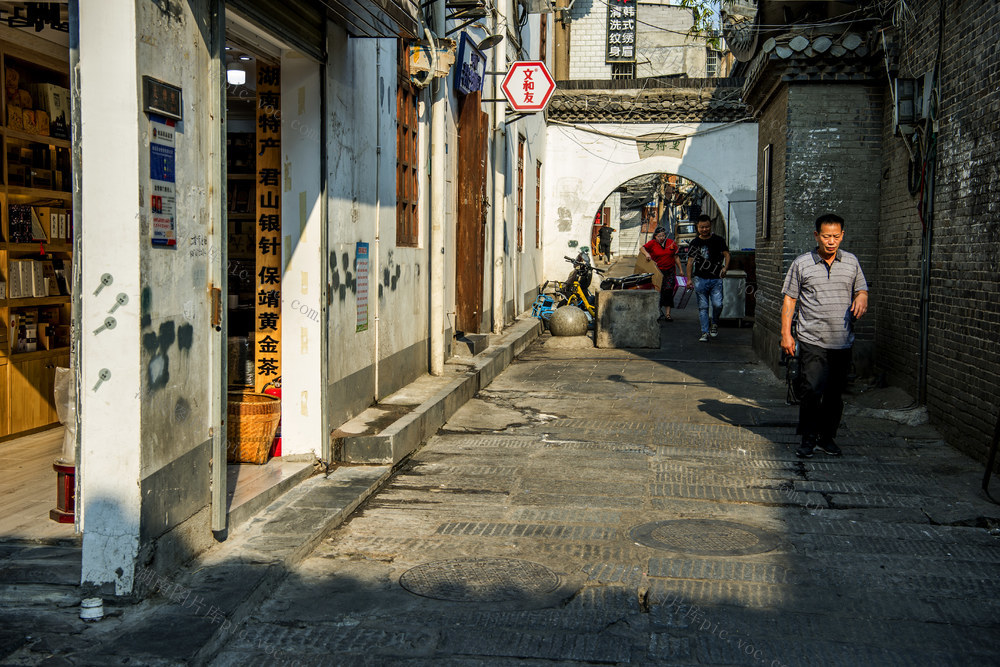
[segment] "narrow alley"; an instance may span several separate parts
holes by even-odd
[[[463,409],[400,470],[391,483],[317,548],[239,630],[213,664],[373,665],[378,664],[746,664],[782,665],[995,664],[1000,561],[997,539],[979,517],[999,514],[977,491],[981,468],[937,439],[930,430],[848,412],[840,438],[845,456],[795,459],[794,410],[784,403],[784,386],[751,355],[748,329],[725,328],[711,345],[696,343],[696,310],[689,307],[662,328],[662,349],[650,352],[558,349],[544,336]]]

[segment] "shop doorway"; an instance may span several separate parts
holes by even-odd
[[[224,58],[226,73],[226,102],[225,125],[227,186],[226,225],[227,270],[226,274],[227,436],[226,525],[232,529],[310,473],[316,456],[322,456],[324,347],[326,310],[321,298],[326,277],[323,262],[322,135],[322,63],[307,54],[290,33],[279,37],[227,7]],[[277,426],[274,440],[266,437],[267,429]],[[283,343],[293,335],[294,345]]]

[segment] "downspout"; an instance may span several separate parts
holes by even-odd
[[[918,388],[918,402],[923,405],[927,403],[930,303],[931,293],[931,261],[933,229],[936,153],[937,149],[938,104],[942,66],[945,12],[943,0],[939,4],[938,31],[938,49],[933,74],[932,91],[928,116],[926,144],[924,154],[923,177],[921,181],[922,198],[918,209],[923,228],[921,259]]]
[[[444,239],[445,193],[445,105],[446,86],[442,78],[436,77],[433,82],[433,99],[431,111],[430,228],[430,292],[429,296],[430,322],[430,374],[439,377],[444,370],[444,294],[445,290],[444,273],[445,256]],[[445,0],[437,0],[434,5],[432,21],[433,34],[439,36],[445,34]],[[436,68],[437,60],[435,48],[432,63]],[[431,71],[432,78],[437,71]],[[432,42],[432,49],[437,45]]]
[[[504,309],[504,294],[505,178],[506,146],[505,137],[505,102],[494,101],[494,128],[493,151],[494,186],[492,226],[493,254],[493,287],[492,310],[493,334],[502,334],[505,320]],[[493,52],[497,54],[494,70],[498,72],[505,72],[507,68],[506,49],[506,22],[504,22],[503,34],[504,38]],[[492,78],[492,99],[498,100],[500,92],[496,74]],[[500,30],[499,12],[498,8],[494,23],[494,35]]]
[[[379,386],[380,356],[379,350],[380,336],[380,301],[378,292],[377,279],[379,272],[380,246],[381,180],[381,154],[382,150],[381,117],[382,113],[380,91],[376,90],[375,100],[376,110],[376,147],[374,231],[371,251],[369,256],[370,270],[369,275],[376,278],[374,282],[374,293],[372,293],[373,282],[369,279],[369,306],[371,310],[374,342],[373,357],[373,366],[374,398],[376,402],[380,399]],[[376,39],[376,85],[377,89],[381,87],[381,51],[382,41]]]
[[[71,104],[72,148],[71,152],[72,170],[72,209],[78,217],[82,209],[82,153],[80,95],[81,89],[79,47],[79,0],[70,0],[68,8],[69,29],[70,85],[72,96]],[[71,312],[72,324],[71,367],[74,371],[73,375],[75,404],[74,409],[75,432],[74,459],[76,467],[75,482],[75,532],[80,533],[84,531],[82,492],[82,482],[85,467],[81,457],[81,414],[82,322],[82,290],[78,288],[71,291]],[[82,216],[76,219],[77,233],[73,234],[73,258],[83,258]],[[82,261],[72,261],[72,284],[80,286],[82,278]]]
[[[212,217],[219,228],[213,228],[211,235],[212,243],[217,243],[219,260],[217,269],[214,261],[210,263],[210,281],[215,284],[223,304],[228,297],[227,276],[229,263],[226,227],[226,143],[224,139],[228,117],[223,67],[225,55],[225,2],[218,1],[211,4],[211,60],[209,75],[213,93],[209,98],[208,117],[217,119],[213,124],[211,134],[211,154],[215,155],[217,162],[211,169],[210,191],[215,191],[211,198]],[[212,443],[211,464],[211,529],[221,537],[228,526],[227,485],[227,461],[226,448],[228,425],[226,400],[228,388],[228,360],[227,349],[228,309],[222,306],[219,311],[219,330],[209,335],[219,338],[212,345],[212,353],[218,353],[218,358],[213,360],[212,369],[215,374],[209,401],[210,424],[209,431]]]
[[[323,441],[321,445],[321,456],[323,461],[330,462],[332,454],[331,430],[329,422],[329,410],[325,409],[328,393],[330,334],[329,318],[332,295],[329,282],[329,247],[328,166],[328,134],[326,120],[328,107],[327,94],[328,90],[327,79],[329,72],[329,45],[328,22],[323,22],[323,41],[325,57],[320,66],[320,206],[321,213],[320,238],[320,283],[326,295],[321,295],[320,306],[326,313],[319,320],[325,324],[321,333],[320,358],[320,405],[325,407],[321,408],[320,425]]]

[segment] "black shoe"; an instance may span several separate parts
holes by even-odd
[[[811,458],[813,455],[814,447],[813,445],[804,443],[797,448],[795,453],[798,458]]]
[[[839,446],[835,443],[833,439],[828,437],[825,437],[818,440],[815,448],[831,456],[840,456],[842,452]]]
[[[797,448],[795,453],[798,458],[811,458],[818,442],[818,438],[812,434],[808,436],[803,436],[801,445]]]

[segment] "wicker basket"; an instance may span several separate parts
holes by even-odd
[[[232,463],[247,463],[262,464],[266,462],[280,421],[281,403],[277,397],[253,393],[249,391],[230,391],[228,395],[227,415],[228,419],[227,442],[227,460]]]

